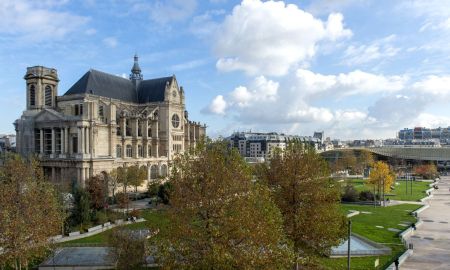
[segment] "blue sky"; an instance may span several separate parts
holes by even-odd
[[[186,92],[186,102],[190,118],[207,124],[210,137],[227,136],[234,131],[275,131],[309,136],[315,131],[323,130],[329,137],[346,139],[395,137],[396,131],[405,127],[422,126],[433,127],[450,126],[450,0],[411,0],[407,1],[355,0],[280,1],[174,0],[149,1],[141,0],[43,0],[39,1],[1,0],[0,6],[0,87],[2,94],[0,101],[0,132],[13,132],[13,121],[20,116],[25,107],[25,83],[23,79],[27,66],[40,65],[56,68],[60,76],[59,96],[91,68],[121,76],[130,74],[134,52],[138,53],[143,74],[146,79],[174,74]]]

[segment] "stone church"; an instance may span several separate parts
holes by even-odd
[[[84,186],[85,180],[94,175],[106,173],[118,166],[147,165],[149,180],[167,176],[170,163],[176,154],[195,145],[205,134],[206,126],[189,120],[185,105],[185,93],[183,87],[179,86],[175,76],[144,80],[136,55],[129,79],[91,69],[87,72],[62,96],[58,96],[58,75],[56,69],[40,66],[28,67],[24,78],[26,82],[26,108],[21,117],[14,122],[17,139],[17,152],[25,157],[34,156],[38,157],[47,177],[56,183],[67,184],[77,184]]]

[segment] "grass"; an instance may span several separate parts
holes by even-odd
[[[133,223],[128,225],[123,226],[130,229],[137,229],[156,228],[163,229],[167,224],[167,220],[166,215],[164,210],[154,210],[148,209],[142,211],[142,217],[147,221],[137,223]],[[60,244],[63,246],[73,246],[79,244],[80,246],[89,245],[106,245],[108,237],[112,230],[110,230],[88,237],[74,240],[62,243]]]
[[[406,228],[397,224],[409,224],[417,221],[410,213],[419,208],[421,205],[407,204],[385,207],[379,207],[356,205],[342,205],[341,208],[345,214],[352,210],[371,212],[371,214],[360,214],[351,218],[352,222],[352,231],[373,241],[384,244],[392,249],[392,255],[380,256],[356,257],[351,259],[351,269],[357,270],[378,269],[384,269],[393,262],[393,260],[402,254],[405,250],[398,235],[399,233],[388,231],[387,228],[393,228],[403,230]],[[321,262],[325,269],[346,269],[347,258],[322,258]],[[377,258],[379,258],[379,267],[375,268],[374,263]],[[374,226],[384,226],[383,230]]]
[[[396,182],[395,189],[390,192],[391,193],[386,194],[386,198],[390,198],[391,200],[414,201],[418,201],[423,198],[427,196],[426,191],[429,187],[430,182],[413,181],[412,184],[412,195],[410,190],[411,184],[409,181],[408,184],[408,194],[406,194],[406,182],[402,180]],[[367,184],[367,180],[359,179],[347,179],[341,182],[342,189],[348,184],[353,185],[358,192],[364,191],[368,190],[373,192],[373,186]]]

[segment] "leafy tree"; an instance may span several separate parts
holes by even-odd
[[[91,213],[90,206],[91,204],[89,198],[89,193],[85,190],[79,187],[75,189],[74,196],[74,203],[73,216],[75,221],[82,227],[83,227],[83,225],[89,224],[91,219]]]
[[[370,173],[368,183],[372,185],[377,189],[378,195],[379,196],[383,198],[383,203],[384,201],[384,193],[390,191],[391,187],[394,183],[395,177],[394,173],[390,170],[389,165],[381,161],[377,161],[379,162],[374,163],[373,167]]]
[[[120,175],[120,169],[116,168],[115,168],[109,172],[106,177],[108,178],[108,185],[111,189],[113,198],[115,199],[115,192],[118,187],[119,183]]]
[[[270,193],[267,187],[252,183],[250,169],[236,150],[227,148],[224,143],[217,143],[199,144],[196,150],[178,156],[174,162],[170,181],[173,187],[170,193],[171,207],[168,211],[169,227],[158,235],[159,260],[164,267],[174,269],[285,269],[289,267],[292,260],[292,254],[283,234],[281,214],[270,198]]]
[[[433,164],[423,164],[425,165],[421,165],[414,168],[414,173],[421,176],[425,179],[432,179],[438,176],[438,174],[437,167]]]
[[[130,184],[135,187],[135,192],[137,192],[137,188],[143,184],[147,178],[147,168],[146,166],[142,166],[140,167],[136,165],[137,166],[133,169],[138,171],[135,174],[135,178],[131,179],[130,180]]]
[[[63,220],[62,211],[54,188],[52,184],[45,180],[43,172],[36,161],[29,162],[24,160],[17,156],[8,156],[0,170],[0,246],[2,249],[0,253],[0,267],[7,266],[17,269],[27,266],[30,259],[36,256],[43,256],[50,244],[49,237],[59,234]]]
[[[351,170],[355,170],[357,162],[357,160],[352,150],[346,150],[348,151],[343,151],[342,160],[342,164],[343,162],[344,169]]]
[[[98,210],[103,209],[105,204],[106,199],[105,194],[106,193],[105,188],[105,182],[104,178],[97,175],[96,176],[90,177],[86,183],[86,189],[89,195],[89,199],[91,204],[91,208]]]
[[[172,186],[170,182],[165,182],[165,183],[159,186],[157,194],[162,203],[167,204],[171,203],[170,202],[170,191],[172,190]]]
[[[371,152],[367,150],[361,150],[357,159],[355,167],[355,171],[360,174],[363,174],[365,169],[371,166],[374,161],[374,160],[373,156]]]
[[[339,187],[330,180],[326,162],[315,152],[314,148],[308,147],[298,143],[292,143],[281,153],[274,155],[270,163],[265,165],[262,176],[271,189],[275,201],[282,213],[284,220],[284,230],[294,245],[294,249],[297,257],[296,262],[306,267],[313,264],[316,256],[328,254],[332,246],[337,246],[346,235],[346,217],[339,211],[340,193]]]
[[[140,186],[142,182],[142,179],[139,179],[140,174],[139,171],[139,167],[138,165],[134,165],[132,166],[126,167],[126,176],[127,180],[126,184],[129,186],[135,186],[137,190],[137,186]]]
[[[110,255],[115,263],[115,269],[137,269],[145,263],[146,255],[146,239],[135,232],[125,228],[117,228],[112,231],[109,235],[108,240],[108,244],[110,247]]]

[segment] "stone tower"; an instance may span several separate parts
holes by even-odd
[[[35,66],[33,67],[28,67],[24,78],[26,81],[26,91],[27,110],[39,110],[45,108],[56,108],[56,97],[58,93],[58,83],[59,81],[56,69],[43,67],[44,66]]]

